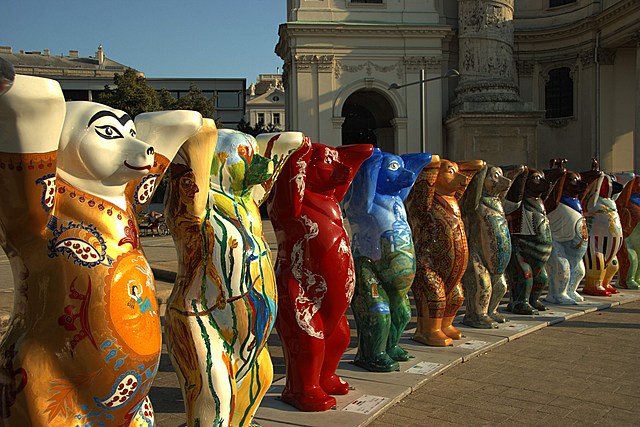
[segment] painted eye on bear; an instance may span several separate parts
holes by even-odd
[[[96,126],[95,131],[99,136],[105,139],[120,139],[124,137],[118,129],[111,125],[104,125],[102,126]]]
[[[333,159],[330,157],[325,157],[324,162],[324,163],[329,164],[333,163]]]
[[[132,128],[129,132],[132,137],[135,137],[136,135],[136,131],[133,129]]]
[[[400,164],[396,161],[393,161],[389,163],[388,168],[389,170],[394,171],[398,170],[400,168]]]

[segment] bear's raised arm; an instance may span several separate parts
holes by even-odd
[[[277,180],[275,180],[268,203],[268,209],[270,217],[277,220],[279,216],[291,216],[297,219],[301,214],[306,185],[306,173],[312,153],[312,146],[309,138],[304,136],[304,142],[301,148],[292,155],[283,167],[282,171]]]
[[[28,76],[17,75],[12,85],[2,82],[5,88],[0,98],[0,189],[4,202],[0,204],[0,219],[6,231],[8,241],[24,239],[29,235],[40,233],[48,220],[49,213],[52,208],[55,194],[56,162],[57,150],[66,110],[63,94],[58,83],[52,80]]]
[[[270,179],[261,185],[257,185],[252,188],[252,197],[257,205],[261,205],[268,197],[274,184],[288,159],[294,153],[302,147],[305,137],[301,132],[282,132],[278,133],[261,134],[256,137],[259,149],[261,155],[273,161],[274,165],[273,173]]]

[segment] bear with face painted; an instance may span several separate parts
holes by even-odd
[[[412,233],[408,223],[404,202],[421,170],[432,161],[432,155],[428,153],[405,154],[400,156],[384,152],[376,148],[372,156],[362,164],[344,201],[344,208],[352,230],[352,246],[356,275],[356,284],[352,305],[358,333],[358,350],[353,363],[370,371],[388,372],[400,369],[397,361],[407,361],[410,357],[407,351],[399,346],[400,337],[411,317],[408,293],[414,278],[416,267]],[[437,161],[438,157],[433,155],[433,160]]]
[[[278,241],[278,255],[276,267],[279,300],[276,327],[283,343],[287,373],[282,400],[304,411],[324,411],[336,405],[336,399],[329,395],[342,395],[348,392],[350,386],[335,374],[339,362],[350,341],[350,330],[345,313],[351,301],[355,284],[355,271],[347,233],[344,228],[342,213],[339,206],[361,163],[371,156],[374,147],[367,144],[345,146],[334,148],[305,139],[304,147],[292,156],[276,183],[275,189],[269,203],[269,213]]]
[[[431,346],[450,346],[453,339],[460,339],[463,335],[452,324],[458,310],[464,302],[464,295],[460,281],[467,267],[468,257],[468,249],[463,220],[458,202],[464,193],[470,180],[486,163],[481,160],[474,160],[458,163],[444,159],[430,163],[421,173],[406,202],[410,225],[413,232],[416,250],[417,267],[416,276],[411,288],[415,297],[418,315],[417,326],[413,339]]]
[[[147,396],[159,364],[161,345],[160,321],[152,272],[140,245],[135,217],[150,199],[169,162],[184,141],[201,127],[202,119],[199,113],[182,111],[141,114],[134,121],[124,112],[91,102],[65,102],[58,83],[45,79],[18,75],[10,89],[0,96],[0,188],[5,200],[0,206],[0,222],[3,232],[2,246],[12,263],[16,296],[9,330],[0,347],[0,424],[9,426],[136,425],[155,425],[153,410]]]
[[[276,281],[269,247],[263,234],[259,206],[266,200],[287,160],[302,145],[303,137],[298,131],[259,135],[258,140],[250,135],[227,129],[216,130],[212,121],[207,121],[204,127],[209,128],[185,143],[171,165],[171,180],[165,202],[165,214],[176,245],[179,267],[175,285],[167,304],[167,348],[181,384],[189,426],[253,425],[253,416],[272,382],[273,368],[266,344],[274,324],[277,310]]]
[[[619,292],[611,285],[611,281],[618,270],[617,254],[622,246],[624,235],[614,197],[622,191],[623,186],[615,180],[614,176],[600,171],[597,160],[593,158],[591,170],[581,173],[590,185],[582,201],[588,228],[588,245],[585,257],[586,272],[583,293],[594,296],[607,296]]]

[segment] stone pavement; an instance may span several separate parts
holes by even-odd
[[[563,425],[599,423],[621,425],[640,424],[640,405],[634,405],[640,378],[639,340],[635,336],[640,328],[640,302],[631,302],[640,298],[640,292],[626,292],[611,298],[594,298],[580,306],[555,306],[541,316],[512,316],[512,321],[497,330],[481,331],[458,325],[466,336],[452,348],[430,348],[409,340],[416,322],[414,317],[403,337],[402,345],[415,355],[415,359],[402,363],[400,372],[382,374],[367,372],[350,364],[355,352],[355,327],[351,315],[352,337],[350,347],[337,372],[354,387],[350,395],[338,397],[337,409],[323,413],[301,413],[279,401],[278,397],[284,382],[284,360],[280,342],[275,330],[268,341],[274,365],[274,383],[257,414],[261,426],[364,426],[493,425]],[[184,407],[178,381],[165,349],[151,393],[158,427],[185,426]],[[177,265],[173,240],[169,237],[149,237],[141,240],[156,276],[157,291],[162,313],[171,290]],[[12,304],[12,282],[9,264],[4,254],[0,254],[0,328],[8,318]],[[268,220],[265,224],[265,236],[274,249],[275,236]]]

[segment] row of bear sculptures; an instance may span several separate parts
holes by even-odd
[[[254,136],[217,128],[214,122],[188,110],[139,114],[134,120],[122,111],[91,102],[65,102],[57,82],[14,74],[0,63],[0,190],[4,196],[0,209],[1,243],[11,263],[15,284],[14,316],[0,346],[0,420],[7,426],[155,426],[149,392],[159,364],[162,334],[152,272],[140,244],[136,216],[148,203],[166,171],[169,175],[164,211],[177,249],[179,272],[165,312],[165,343],[181,385],[189,426],[252,425],[254,415],[272,381],[273,370],[266,343],[274,324],[284,346],[287,375],[282,400],[304,411],[324,411],[336,405],[334,396],[348,393],[350,386],[335,374],[351,338],[346,312],[351,304],[357,327],[359,345],[353,363],[370,371],[392,372],[411,357],[399,341],[411,317],[408,291],[412,290],[417,307],[417,327],[412,339],[431,346],[449,346],[462,335],[452,322],[466,300],[464,325],[490,329],[508,320],[496,309],[509,288],[508,312],[530,315],[546,309],[540,298],[548,286],[547,302],[575,305],[584,299],[576,290],[586,274],[585,294],[605,296],[618,291],[609,284],[620,263],[619,287],[637,289],[639,280],[637,251],[640,244],[640,179],[631,173],[614,177],[598,170],[598,164],[581,174],[565,169],[566,159],[554,159],[547,172],[519,165],[500,168],[478,160],[455,162],[426,153],[394,155],[364,144],[335,148],[312,142],[297,131]],[[274,267],[263,233],[259,206],[265,202],[279,243]],[[352,230],[346,233],[343,211]]]

